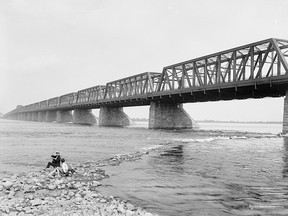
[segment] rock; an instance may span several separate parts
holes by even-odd
[[[9,216],[17,216],[18,213],[14,211],[12,212],[11,213],[10,211]]]
[[[48,185],[48,189],[51,190],[53,190],[57,187],[54,185]]]
[[[91,184],[95,187],[101,186],[102,184],[101,183],[97,181],[93,181],[93,184]]]
[[[145,216],[152,216],[154,215],[148,212],[146,212],[142,215]]]
[[[122,213],[126,212],[125,211],[124,205],[123,204],[119,204],[117,210]]]
[[[70,191],[68,194],[68,196],[72,197],[76,194],[72,191]]]
[[[106,203],[107,201],[106,200],[102,198],[102,200],[101,198],[99,202],[102,203]]]
[[[136,215],[135,212],[134,212],[130,210],[126,210],[125,215],[128,216],[132,216]]]
[[[75,189],[76,188],[77,189],[82,187],[82,184],[79,182],[78,182],[73,185]]]
[[[132,204],[128,203],[127,202],[126,206],[128,210],[133,211],[135,208]]]
[[[10,189],[13,185],[14,184],[10,181],[5,181],[7,182],[4,182],[2,186],[5,188],[3,189],[9,190],[10,190]]]
[[[30,202],[32,206],[37,206],[42,204],[42,200],[41,200],[38,198],[34,199],[36,200],[31,200]]]
[[[12,199],[14,197],[15,193],[14,191],[10,191],[9,196],[8,194],[8,199]]]

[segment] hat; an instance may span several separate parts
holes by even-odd
[[[57,153],[60,154],[60,152],[58,151],[56,151],[56,155]]]
[[[63,158],[61,158],[61,162],[65,162],[65,159]]]

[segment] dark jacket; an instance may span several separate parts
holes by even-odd
[[[61,156],[59,155],[51,155],[52,159],[52,163],[53,163],[58,165],[58,163],[60,167]]]

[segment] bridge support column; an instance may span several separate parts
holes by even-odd
[[[18,113],[17,116],[17,120],[21,120],[21,114],[23,113]]]
[[[46,121],[46,112],[42,111],[43,112],[38,112],[38,122],[41,122]]]
[[[96,117],[92,114],[92,110],[88,109],[75,109],[73,113],[73,123],[76,124],[82,124],[93,125],[97,123]]]
[[[123,110],[123,108],[103,107],[100,108],[99,117],[99,126],[113,126],[120,127],[127,126],[135,124]]]
[[[199,126],[190,116],[183,108],[183,104],[175,103],[177,104],[167,103],[151,102],[150,106],[149,115],[149,129],[195,129],[199,128]]]
[[[27,120],[30,121],[32,121],[32,112],[28,112]]]
[[[38,121],[38,112],[32,112],[32,121]]]
[[[66,111],[58,110],[56,113],[56,122],[59,123],[73,122],[73,117],[71,111],[71,110]]]
[[[49,122],[51,122],[56,121],[57,117],[57,115],[56,111],[46,111],[46,120],[44,121]]]
[[[283,120],[283,126],[282,130],[283,134],[287,134],[288,132],[288,89],[286,92],[286,97],[284,99],[284,105]]]
[[[29,121],[29,114],[30,113],[26,112],[24,118],[25,121]]]
[[[21,119],[22,121],[25,120],[25,113],[21,113]]]

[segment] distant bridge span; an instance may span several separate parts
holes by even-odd
[[[193,124],[197,125],[193,120],[187,121],[189,117],[182,107],[181,103],[253,98],[274,97],[286,96],[284,110],[283,132],[288,132],[288,107],[287,103],[288,87],[288,40],[271,38],[253,43],[205,56],[164,67],[162,73],[151,72],[147,72],[128,77],[110,82],[105,85],[100,85],[28,105],[24,106],[19,106],[14,110],[6,114],[4,117],[24,120],[45,121],[52,112],[58,112],[56,120],[59,122],[65,122],[59,113],[72,110],[83,110],[79,118],[83,120],[84,110],[100,108],[99,124],[106,125],[112,125],[115,123],[107,122],[107,116],[113,116],[114,121],[117,115],[126,118],[121,107],[150,105],[150,116],[149,127],[152,128],[194,128]],[[115,125],[122,125],[129,124],[126,119],[126,124],[118,123]],[[74,116],[73,122],[77,123],[77,117]],[[165,122],[168,116],[169,121]],[[103,108],[101,117],[101,108]],[[43,113],[46,112],[46,118]]]

